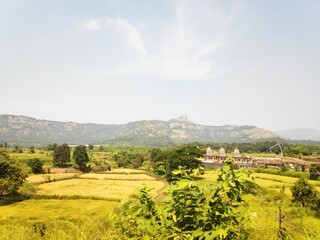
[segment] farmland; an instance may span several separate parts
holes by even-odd
[[[120,206],[120,200],[131,198],[140,187],[147,186],[155,189],[150,193],[155,197],[158,191],[165,189],[165,183],[147,175],[143,171],[131,170],[117,170],[108,174],[82,174],[78,175],[70,174],[50,174],[35,175],[28,178],[28,182],[35,185],[37,190],[35,196],[31,199],[0,206],[1,213],[0,220],[1,224],[0,231],[1,239],[37,239],[39,232],[32,231],[32,226],[45,224],[48,239],[59,239],[60,237],[89,239],[94,228],[98,228],[101,236],[107,237],[109,231],[107,222],[108,216],[115,208]],[[277,216],[278,207],[281,206],[285,217],[283,224],[289,232],[291,239],[316,239],[320,232],[318,228],[320,221],[307,211],[291,205],[290,200],[291,194],[289,189],[297,179],[292,177],[280,176],[262,173],[255,173],[256,182],[265,190],[257,195],[247,194],[244,198],[247,203],[241,207],[241,211],[250,214],[251,220],[247,226],[253,239],[277,239],[277,229],[278,225]],[[198,177],[196,182],[204,185],[216,181],[219,171],[206,171],[202,177]],[[309,181],[312,185],[319,189],[319,181]],[[284,185],[286,188],[282,197],[280,191]],[[54,235],[50,235],[49,232],[58,232]],[[49,177],[56,180],[48,181]],[[89,227],[90,221],[93,225]],[[77,234],[73,235],[75,230]]]
[[[260,185],[261,187],[257,194],[248,194],[244,196],[244,201],[248,202],[241,207],[241,211],[245,214],[249,214],[250,220],[247,224],[247,226],[250,230],[250,239],[263,239],[267,240],[272,239],[278,239],[277,233],[279,221],[278,222],[279,206],[280,206],[284,215],[283,224],[284,227],[288,233],[288,239],[320,239],[320,228],[319,230],[320,219],[313,216],[313,215],[309,210],[294,206],[291,202],[291,193],[290,189],[297,180],[297,178],[261,173],[253,173],[256,183]],[[206,171],[201,181],[205,184],[216,180],[219,174],[219,171]],[[320,181],[314,181],[310,180],[309,182],[319,191],[320,189]]]
[[[8,203],[4,202],[0,202],[0,220],[1,224],[0,229],[0,239],[34,239],[41,238],[40,230],[41,226],[45,226],[46,239],[89,239],[96,234],[101,238],[108,235],[108,230],[105,225],[109,215],[115,208],[119,206],[121,201],[130,198],[134,197],[138,189],[145,186],[153,188],[154,197],[166,188],[165,183],[145,174],[145,171],[123,169],[113,171],[108,174],[43,174],[30,176],[27,181],[36,188],[36,193],[29,199],[23,201]],[[40,229],[34,231],[35,226]]]
[[[53,166],[52,159],[53,155],[51,151],[43,150],[38,150],[33,154],[27,152],[19,153],[9,153],[10,157],[23,164],[24,168],[29,174],[26,181],[19,191],[22,197],[15,199],[5,198],[0,200],[0,239],[113,239],[117,238],[125,239],[129,236],[123,236],[118,232],[110,219],[110,214],[119,213],[125,210],[121,207],[131,200],[137,199],[138,190],[144,187],[151,188],[150,194],[155,202],[167,201],[171,186],[164,178],[150,172],[151,167],[150,162],[146,160],[136,170],[129,164],[128,168],[119,168],[118,164],[123,162],[115,160],[114,155],[127,158],[141,156],[148,160],[148,148],[133,148],[124,153],[125,149],[121,147],[117,148],[106,147],[103,151],[88,151],[90,158],[90,164],[104,164],[112,167],[112,170],[84,173],[71,167],[69,162],[66,168],[57,168]],[[246,201],[241,204],[239,210],[246,220],[243,222],[249,239],[278,239],[278,215],[280,206],[284,217],[282,225],[286,232],[287,239],[318,239],[320,232],[318,228],[320,221],[310,209],[298,207],[291,203],[292,195],[290,189],[299,178],[274,174],[278,172],[269,169],[269,173],[261,172],[254,172],[255,181],[260,187],[242,197]],[[221,170],[205,170],[204,175],[193,177],[192,181],[196,184],[203,187],[216,182]],[[39,158],[44,164],[43,168],[46,173],[38,174],[33,174],[27,164],[30,158]],[[310,184],[320,192],[320,181],[309,180]]]

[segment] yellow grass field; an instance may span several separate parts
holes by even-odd
[[[101,200],[89,200],[85,199],[69,200],[57,200],[53,199],[45,200],[31,199],[11,204],[0,207],[1,214],[0,215],[0,222],[7,220],[13,221],[14,220],[28,220],[37,221],[41,220],[64,219],[66,218],[71,219],[76,219],[84,215],[94,215],[107,216],[114,208],[114,207],[119,205],[120,203],[116,202],[112,202]]]
[[[248,239],[271,240],[279,240],[277,232],[279,228],[279,222],[278,218],[279,212],[279,206],[281,206],[284,217],[282,225],[288,234],[286,239],[293,239],[297,240],[308,239],[320,240],[320,219],[315,217],[309,209],[301,208],[296,206],[291,203],[291,197],[292,199],[290,188],[298,179],[298,178],[262,173],[253,173],[256,182],[263,188],[269,191],[254,195],[248,194],[244,195],[245,204],[241,206],[240,210],[243,214],[248,216],[250,221],[246,225],[250,233]],[[205,184],[216,181],[217,178],[220,172],[219,170],[214,170],[212,171],[206,171],[204,175],[201,176],[202,180],[201,181]],[[319,181],[307,180],[320,192]],[[284,185],[285,187],[285,195],[281,195],[281,190]]]
[[[78,177],[81,178],[91,179],[108,180],[130,180],[135,181],[133,180],[146,181],[156,181],[156,178],[149,176],[145,174],[137,174],[133,173],[129,174],[107,174],[109,173],[103,174],[99,174],[89,173],[87,174],[83,174]]]
[[[103,197],[111,199],[122,199],[130,197],[133,194],[137,193],[138,189],[146,186],[155,189],[150,193],[155,194],[159,190],[164,187],[164,183],[159,181],[145,181],[137,180],[133,181],[123,180],[106,180],[84,179],[69,179],[71,180],[66,180],[47,183],[38,185],[38,189],[37,194],[46,195],[64,195],[68,196],[77,195],[82,196]]]
[[[27,181],[34,184],[43,183],[51,181],[61,180],[65,179],[69,179],[73,178],[77,176],[77,174],[71,173],[62,173],[60,174],[41,174],[29,176],[27,179]]]
[[[151,195],[158,197],[167,186],[165,183],[147,175],[144,171],[138,170],[120,169],[108,174],[71,174],[66,173],[60,174],[43,174],[30,176],[28,179],[29,184],[33,185],[37,190],[33,198],[19,202],[9,203],[0,202],[0,240],[17,240],[52,239],[56,240],[65,239],[115,239],[107,237],[111,234],[112,229],[108,225],[108,219],[109,215],[116,207],[120,206],[120,201],[127,199],[138,193],[139,189],[145,186],[152,188]],[[41,234],[46,234],[44,239]]]

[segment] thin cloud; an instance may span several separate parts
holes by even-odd
[[[96,19],[91,19],[86,21],[85,21],[79,24],[81,28],[85,29],[86,30],[99,30],[101,29],[101,25],[100,20]]]
[[[121,65],[110,69],[106,69],[100,72],[105,78],[109,79],[113,78],[124,79],[128,77],[136,79],[156,79],[199,81],[216,79],[226,74],[227,70],[220,66],[221,59],[217,53],[225,48],[231,40],[231,35],[225,31],[220,33],[207,36],[203,35],[203,23],[210,27],[210,21],[209,14],[203,17],[200,12],[193,12],[193,6],[183,2],[179,2],[176,7],[176,19],[175,24],[167,27],[165,32],[162,33],[157,45],[151,45],[148,56],[143,44],[143,36],[125,19],[107,19],[106,26],[117,26],[127,37],[132,47],[145,54],[146,57],[138,61],[132,62],[125,62]],[[226,24],[224,18],[219,24]],[[234,13],[226,13],[229,15]]]
[[[127,40],[130,46],[137,51],[142,53],[143,55],[147,55],[147,50],[145,49],[142,37],[140,33],[133,25],[129,23],[127,19],[121,18],[114,19],[110,18],[109,17],[106,21],[106,26],[109,27],[113,26],[117,27],[118,30],[123,33]]]

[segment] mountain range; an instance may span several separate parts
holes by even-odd
[[[83,144],[109,144],[142,146],[146,145],[151,146],[167,146],[174,143],[201,142],[251,142],[269,140],[282,141],[287,139],[273,132],[252,126],[236,126],[232,125],[218,126],[210,126],[202,125],[191,122],[185,117],[176,118],[168,121],[150,120],[137,121],[124,124],[102,124],[52,121],[35,119],[30,117],[15,115],[0,115],[0,143],[18,144],[24,146],[36,145],[37,146],[43,146],[54,143]]]

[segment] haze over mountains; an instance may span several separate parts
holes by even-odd
[[[168,146],[173,143],[202,142],[249,142],[265,140],[285,140],[285,138],[273,132],[252,126],[234,126],[230,125],[220,126],[206,126],[190,122],[185,116],[167,121],[149,120],[130,122],[126,124],[101,124],[51,121],[45,120],[39,120],[31,117],[12,115],[0,115],[0,142],[5,142],[23,145],[46,145],[54,143],[82,144],[95,143],[123,144],[134,145]]]
[[[278,134],[279,134],[293,140],[307,140],[320,141],[320,130],[316,129],[306,128],[299,128],[295,129],[290,129],[279,131],[278,130]]]

